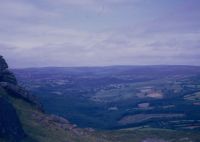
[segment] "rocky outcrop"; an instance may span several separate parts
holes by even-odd
[[[4,58],[0,55],[0,71],[2,71],[8,68],[8,66]]]
[[[4,88],[9,94],[10,95],[14,97],[22,99],[30,103],[35,105],[42,110],[41,104],[37,101],[35,97],[32,95],[26,90],[17,84],[17,82],[16,78],[13,73],[8,70],[8,66],[5,60],[1,55],[0,58],[0,87]]]
[[[6,94],[11,95],[16,95],[16,97],[26,98],[27,94],[20,90],[15,77],[13,73],[8,70],[8,66],[6,62],[3,58],[4,57],[0,56],[0,138],[6,139],[7,140],[11,142],[18,142],[22,140],[25,136],[23,129],[18,116],[14,107],[9,102],[7,98],[3,94],[2,96],[4,89],[6,92]]]
[[[36,106],[41,110],[42,110],[42,106],[41,105],[34,96],[29,93],[28,91],[21,87],[17,85],[12,84],[7,82],[0,82],[0,86],[4,88],[9,94],[11,96],[25,100],[25,101],[30,103]]]
[[[0,137],[8,140],[9,141],[14,142],[18,142],[24,138],[25,136],[25,134],[21,126],[21,124],[14,108],[7,100],[1,97],[0,98]]]
[[[17,81],[13,73],[8,70],[8,66],[5,60],[1,55],[0,58],[0,82],[9,82],[7,83],[15,84],[16,86],[17,82]]]

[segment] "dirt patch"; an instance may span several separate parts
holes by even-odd
[[[160,99],[163,98],[163,94],[159,92],[152,92],[146,95],[147,97]]]
[[[144,108],[143,109],[149,108],[150,104],[148,103],[142,103],[138,104],[139,109],[140,108]]]

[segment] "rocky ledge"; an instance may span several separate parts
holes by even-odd
[[[32,101],[34,100],[28,92],[19,86],[17,85],[17,81],[13,73],[9,71],[8,66],[5,60],[1,55],[0,58],[0,138],[6,139],[7,140],[11,142],[18,142],[22,140],[25,136],[25,133],[23,129],[18,116],[15,109],[11,103],[10,102],[8,98],[3,95],[4,94],[6,93],[7,94],[14,97],[23,99],[34,104],[36,104],[36,101]]]
[[[1,55],[0,58],[0,82],[9,82],[7,83],[15,84],[16,86],[17,82],[17,81],[13,73],[8,70],[8,66],[5,60]]]

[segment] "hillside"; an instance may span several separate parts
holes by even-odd
[[[68,141],[72,142],[76,142],[80,141],[85,142],[91,141],[92,142],[99,141],[106,142],[106,140],[92,136],[91,129],[80,129],[75,126],[71,124],[65,119],[57,116],[44,114],[39,104],[37,103],[35,98],[25,90],[18,85],[14,75],[8,70],[8,67],[4,59],[0,56],[0,79],[1,77],[0,84],[0,141],[5,142],[9,141],[14,142],[22,141],[27,142],[64,142]]]
[[[54,115],[49,115],[44,113],[43,109],[37,99],[27,91],[18,85],[14,75],[8,70],[8,67],[4,59],[1,56],[0,61],[0,121],[0,142],[65,142],[190,142],[188,141],[198,142],[200,134],[199,132],[187,131],[188,132],[162,129],[144,128],[124,129],[120,130],[102,131],[96,130],[89,128],[78,128],[75,124],[71,124],[68,120],[58,116]]]

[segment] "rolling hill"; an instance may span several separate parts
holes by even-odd
[[[58,73],[55,74],[54,78],[59,88],[56,92],[53,93],[47,92],[55,87],[52,83],[49,75],[41,77],[39,72],[37,70],[36,76],[28,71],[23,70],[13,70],[17,76],[17,80],[14,74],[8,70],[8,67],[4,59],[0,56],[0,142],[190,142],[188,141],[198,142],[200,134],[199,130],[178,130],[162,129],[140,126],[134,127],[130,126],[127,130],[123,125],[123,129],[109,130],[102,130],[96,129],[88,127],[83,127],[81,128],[71,121],[65,118],[61,117],[62,111],[69,111],[68,117],[75,119],[76,114],[83,117],[76,117],[76,120],[80,120],[81,124],[85,114],[89,113],[94,105],[101,104],[93,108],[93,112],[108,113],[103,111],[102,111],[100,106],[110,105],[109,109],[111,122],[115,117],[113,112],[115,112],[120,108],[111,105],[111,101],[114,104],[119,104],[119,100],[107,101],[94,99],[89,93],[85,95],[79,87],[81,93],[77,95],[71,94],[75,97],[58,93],[58,90],[62,90],[60,85],[64,82],[55,77]],[[96,117],[90,116],[84,120],[88,121],[88,118],[92,121],[97,123],[102,119],[101,115],[93,115]],[[195,100],[196,104],[196,97],[198,97],[198,93],[194,93],[193,95],[186,95],[183,100],[191,101]],[[141,116],[136,116],[147,120],[152,117],[161,119],[158,113],[147,117]],[[141,109],[150,107],[146,102],[137,106]],[[47,87],[50,89],[45,91],[41,88],[37,88],[41,85],[52,85]],[[55,111],[51,112],[49,108],[55,108],[55,110],[60,110],[60,116],[57,116]],[[173,114],[170,117],[183,117],[179,114]],[[123,122],[123,119],[128,119],[126,114],[119,122]],[[83,86],[88,81],[83,78]],[[76,108],[84,108],[81,110],[77,111]],[[104,121],[104,126],[108,124],[108,122]],[[90,87],[98,86],[98,83]],[[121,98],[126,102],[127,98]],[[161,117],[169,117],[165,114]],[[65,109],[61,108],[60,106],[64,106]],[[29,90],[24,89],[21,85]],[[71,109],[67,109],[70,105]],[[56,102],[51,104],[51,101]],[[102,80],[100,83],[104,84]],[[112,89],[119,89],[118,87]],[[154,94],[149,96],[155,96]],[[55,104],[59,105],[55,107]],[[86,110],[88,107],[88,113]]]

